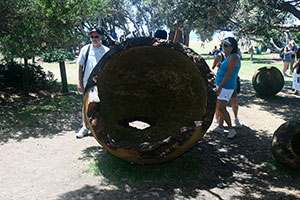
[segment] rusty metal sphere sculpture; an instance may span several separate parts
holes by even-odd
[[[291,120],[287,122],[282,124],[274,133],[272,143],[272,152],[275,158],[282,164],[288,167],[295,169],[300,169],[300,120]]]
[[[211,124],[215,110],[216,96],[215,91],[214,78],[204,59],[187,47],[181,44],[155,38],[136,38],[127,40],[111,49],[94,68],[89,78],[84,97],[84,110],[91,131],[96,140],[113,155],[128,161],[138,163],[161,163],[177,157],[195,145],[203,136]]]
[[[280,70],[273,66],[266,66],[258,69],[257,70],[254,74],[252,78],[252,84],[254,89],[259,95],[264,96],[273,96],[280,92],[284,86],[284,79],[282,74]]]

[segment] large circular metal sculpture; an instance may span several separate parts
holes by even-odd
[[[300,169],[300,120],[292,120],[283,124],[274,132],[272,144],[272,152],[274,156],[278,161],[284,165],[294,169]]]
[[[263,67],[258,69],[254,74],[252,78],[252,84],[254,89],[259,95],[264,96],[273,96],[277,94],[277,93],[281,91],[284,85],[284,79],[281,72],[277,68],[272,66],[267,66],[269,67]]]
[[[214,78],[204,59],[188,48],[178,43],[174,43],[170,41],[151,38],[137,38],[130,39],[111,49],[94,68],[89,78],[84,97],[84,110],[92,133],[96,140],[113,155],[131,162],[142,163],[161,163],[177,157],[195,145],[203,136],[211,124],[215,109],[216,97],[214,89]]]

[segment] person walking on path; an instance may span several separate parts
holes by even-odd
[[[85,87],[90,74],[96,65],[106,52],[110,49],[102,44],[102,35],[101,31],[97,28],[93,28],[89,33],[91,40],[91,44],[86,44],[88,45],[83,46],[80,52],[77,63],[79,66],[78,77],[79,81],[77,89],[79,93],[83,93]],[[86,119],[82,108],[82,126],[80,130],[76,133],[76,138],[81,138],[87,136],[89,131],[87,127],[87,119]]]
[[[241,66],[241,62],[240,58],[238,54],[238,48],[237,41],[232,37],[228,37],[223,40],[223,45],[224,53],[226,58],[221,64],[219,69],[217,72],[216,80],[217,90],[217,101],[216,110],[220,117],[220,121],[224,119],[228,126],[228,138],[233,138],[236,134],[236,132],[232,126],[230,116],[226,108],[236,86],[238,74]],[[215,132],[224,133],[223,123],[219,123],[219,126],[214,129]]]
[[[292,52],[293,54],[292,46],[293,48],[292,43],[292,41],[290,41],[286,47],[284,49],[284,53],[283,60],[284,66],[282,72],[285,77],[289,77],[286,73],[287,70],[291,62]]]

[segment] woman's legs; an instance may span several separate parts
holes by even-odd
[[[291,59],[290,68],[290,73],[293,73],[293,67],[295,60],[296,59],[292,57]]]
[[[238,113],[238,102],[237,97],[233,97],[231,98],[232,110],[235,118],[239,118],[237,117]]]
[[[228,103],[227,101],[223,100],[221,100],[217,99],[217,111],[220,117],[220,121],[219,126],[220,128],[224,128],[223,127],[222,119],[223,121],[224,119],[227,124],[229,129],[233,129],[231,122],[231,119],[229,114],[226,108]]]
[[[284,62],[284,67],[282,71],[284,75],[285,74],[287,70],[290,63],[288,62]]]

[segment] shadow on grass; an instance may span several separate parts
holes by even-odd
[[[300,115],[300,111],[299,107],[300,103],[300,95],[294,95],[294,91],[292,91],[292,81],[289,80],[285,81],[285,85],[281,92],[274,96],[268,97],[264,97],[257,94],[253,88],[251,81],[245,80],[241,80],[241,92],[238,96],[240,106],[258,105],[261,106],[261,109],[272,113],[280,116],[286,121],[294,119],[298,119]]]
[[[81,124],[81,117],[82,95],[76,93],[75,91],[76,85],[69,85],[70,92],[66,94],[58,93],[60,92],[40,94],[32,94],[28,97],[20,97],[17,95],[11,96],[8,103],[0,104],[0,125],[1,123],[0,132],[0,144],[6,143],[10,140],[22,141],[23,140],[31,137],[35,138],[52,136],[63,131],[69,131],[78,129]]]
[[[298,198],[297,194],[288,193],[277,189],[286,187],[290,190],[300,190],[300,186],[298,182],[300,178],[284,173],[278,173],[270,168],[269,162],[272,158],[270,150],[271,138],[264,132],[254,131],[247,126],[243,126],[237,130],[238,134],[233,140],[228,140],[225,134],[211,133],[207,133],[204,137],[197,145],[181,156],[169,162],[155,165],[141,165],[133,164],[119,159],[111,155],[104,149],[98,146],[90,147],[84,150],[80,159],[92,161],[90,167],[86,172],[102,177],[105,181],[96,186],[90,186],[86,185],[79,189],[67,192],[58,199],[111,199],[112,196],[115,199],[294,199]],[[104,189],[106,185],[111,186],[107,189]]]

